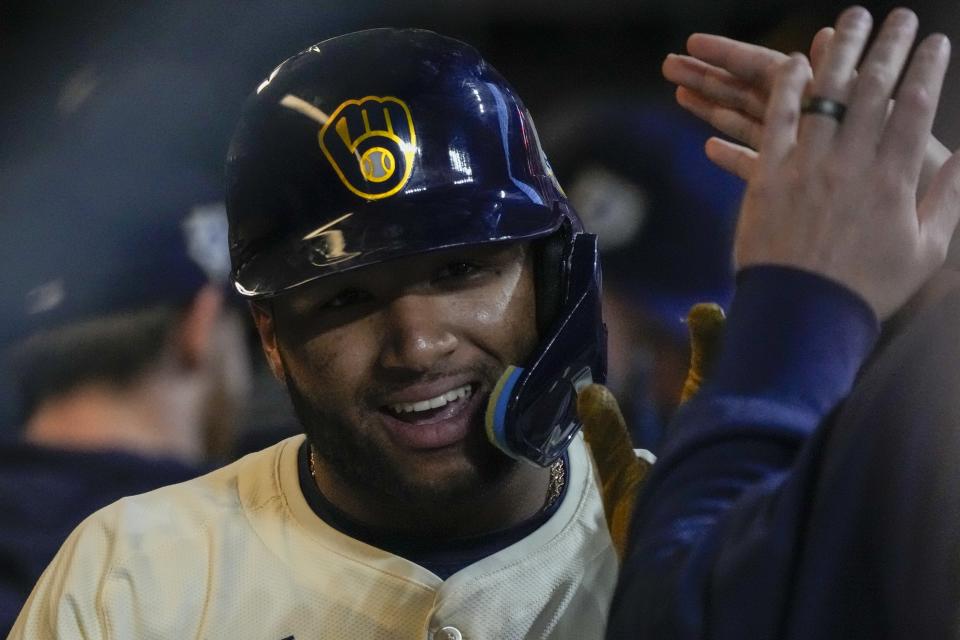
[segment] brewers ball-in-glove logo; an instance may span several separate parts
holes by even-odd
[[[416,136],[410,111],[405,103],[394,97],[368,96],[358,100],[347,100],[337,107],[319,133],[320,147],[345,186],[352,192],[366,199],[381,199],[397,193],[407,182],[411,174],[416,145]]]

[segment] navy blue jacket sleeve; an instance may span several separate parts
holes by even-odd
[[[803,517],[804,470],[792,470],[799,452],[826,414],[845,396],[878,334],[878,321],[867,304],[846,288],[812,274],[782,267],[762,266],[742,271],[727,324],[721,356],[709,383],[675,416],[656,465],[636,508],[628,553],[608,625],[608,638],[704,639],[776,638],[778,618],[786,592],[795,543]]]

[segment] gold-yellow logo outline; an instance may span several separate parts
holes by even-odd
[[[382,199],[396,194],[406,185],[412,172],[416,146],[416,133],[411,113],[405,102],[393,96],[371,96],[358,99],[349,99],[340,104],[329,117],[318,133],[319,146],[341,181],[352,193],[370,200]],[[384,193],[367,193],[354,186],[346,177],[333,156],[324,143],[324,137],[330,125],[355,156],[358,145],[372,135],[385,135],[398,144],[406,160],[404,174],[397,185]],[[370,102],[383,104],[388,102],[397,104],[403,110],[410,132],[410,140],[406,141],[394,134],[391,119],[388,111],[384,108],[384,115],[388,131],[370,131],[367,112],[362,109],[363,105]],[[340,112],[352,105],[360,107],[366,131],[351,142],[346,131],[346,119],[339,119]],[[382,169],[387,170],[386,164],[382,159],[388,157],[392,160],[389,174],[379,179],[368,175],[366,162],[372,163],[371,152],[376,151],[389,151],[381,147],[375,147],[366,151],[362,157],[357,157],[361,173],[372,182],[382,182],[392,177],[396,162],[392,155],[385,156],[381,153]]]

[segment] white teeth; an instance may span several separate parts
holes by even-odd
[[[449,403],[461,399],[467,399],[472,393],[472,386],[467,384],[439,395],[433,398],[412,403],[401,403],[388,406],[393,412],[398,414],[405,413],[419,412],[442,407]]]

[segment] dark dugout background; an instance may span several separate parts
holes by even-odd
[[[160,2],[94,0],[85,2],[7,0],[0,5],[0,171],[5,175],[36,159],[42,149],[84,141],[83,135],[98,136],[98,151],[179,154],[218,172],[229,134],[243,98],[279,61],[313,42],[348,31],[375,26],[418,26],[436,30],[473,43],[517,88],[536,117],[558,101],[581,95],[670,90],[657,71],[666,52],[682,50],[685,37],[695,31],[710,31],[786,49],[804,49],[817,27],[831,23],[844,4],[829,2],[714,0],[504,0],[304,1],[179,0]],[[960,34],[960,5],[954,2],[908,2],[920,16],[922,33],[940,30],[955,38]],[[81,123],[69,121],[70,109],[101,84],[114,91],[117,99]],[[960,135],[951,104],[957,104],[960,83],[952,82],[937,125],[949,147],[956,144]],[[899,3],[868,1],[865,5],[879,18]],[[960,78],[960,70],[953,68],[950,77]]]

